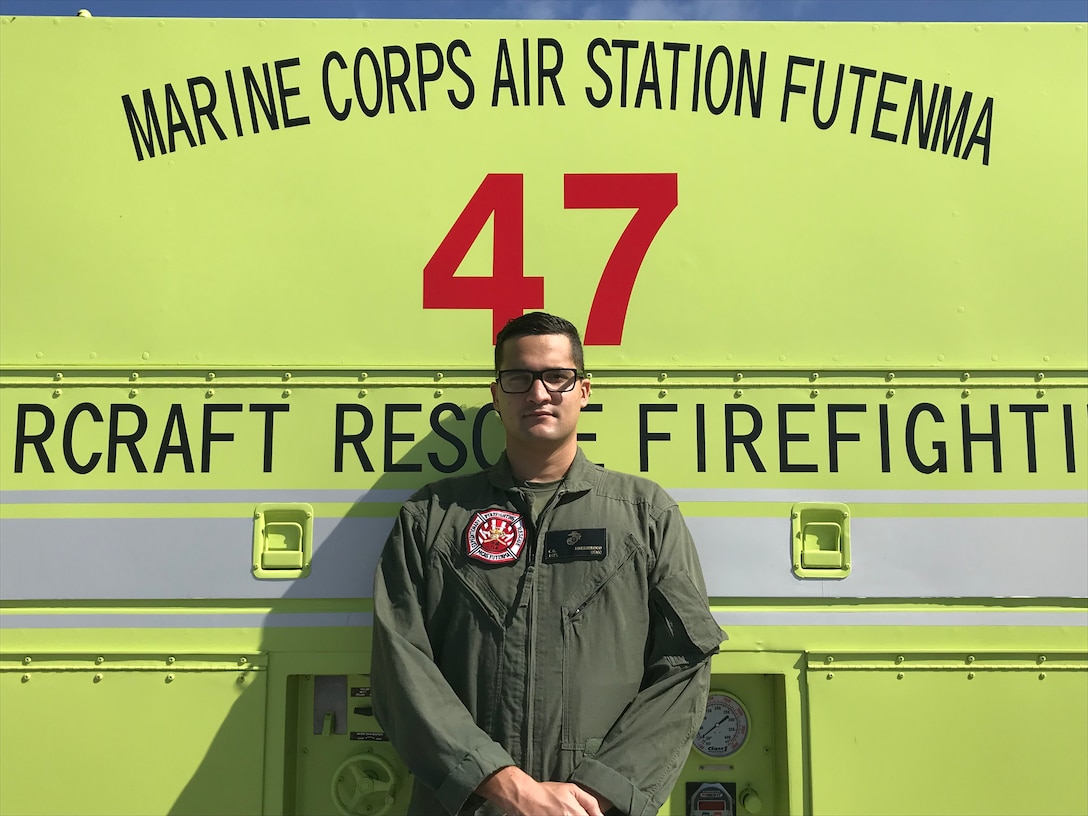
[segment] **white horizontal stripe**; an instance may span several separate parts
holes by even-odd
[[[900,626],[904,627],[927,626],[952,626],[961,627],[984,626],[1063,626],[1088,627],[1088,612],[959,611],[955,612],[933,611],[852,611],[810,611],[784,610],[780,611],[714,612],[714,618],[728,633],[729,627],[748,626]]]
[[[275,612],[267,614],[246,612],[242,613],[116,613],[0,614],[0,629],[93,628],[111,629],[120,628],[185,628],[190,629],[313,627],[360,627],[373,625],[373,614],[369,612],[323,613],[291,613]]]

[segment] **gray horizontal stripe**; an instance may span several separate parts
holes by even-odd
[[[709,594],[714,597],[915,598],[1088,597],[1088,519],[999,517],[853,518],[851,526],[851,573],[844,579],[799,578],[792,573],[790,519],[688,517],[687,522],[698,547]]]
[[[745,626],[900,626],[908,627],[927,626],[1045,626],[1088,627],[1088,612],[1051,612],[993,611],[964,612],[888,611],[817,611],[807,612],[791,610],[785,611],[714,612],[715,620],[728,631],[730,627]]]
[[[73,504],[92,503],[96,504],[117,503],[133,504],[176,503],[182,504],[225,503],[299,502],[318,503],[401,503],[415,491],[386,489],[358,490],[299,490],[0,490],[0,504]]]
[[[373,614],[369,612],[352,612],[348,613],[204,613],[127,613],[107,614],[103,613],[15,614],[0,615],[0,629],[119,628],[185,628],[190,629],[313,627],[360,627],[373,625]]]
[[[863,504],[868,503],[895,504],[1051,504],[1088,504],[1088,490],[840,490],[742,489],[737,490],[713,488],[682,488],[667,491],[676,502],[784,502],[819,501]]]
[[[772,502],[833,501],[847,503],[920,504],[1088,504],[1088,490],[840,490],[687,488],[672,488],[667,491],[678,502]],[[348,490],[298,489],[290,490],[0,490],[0,504],[165,503],[244,503],[281,502],[337,503],[401,503],[414,491],[388,489]]]
[[[799,579],[792,573],[789,518],[690,517],[688,523],[700,554],[709,595],[716,597],[841,598],[1047,597],[1088,598],[1088,518],[854,518],[851,527],[852,573],[844,579]],[[244,519],[0,519],[0,600],[156,599],[371,598],[374,568],[393,519],[363,517],[315,519],[313,567],[309,577],[296,580],[259,580],[251,574],[253,520]]]

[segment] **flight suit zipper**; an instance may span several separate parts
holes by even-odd
[[[528,568],[529,578],[529,616],[527,638],[527,650],[528,654],[526,688],[526,720],[525,771],[536,779],[538,775],[534,766],[535,677],[536,669],[536,653],[534,637],[536,628],[537,598],[537,583],[534,579],[533,573],[541,562],[543,549],[540,545],[541,533],[547,515],[565,491],[561,484],[533,523],[532,560]]]

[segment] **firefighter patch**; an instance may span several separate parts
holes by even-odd
[[[525,543],[525,530],[522,517],[518,513],[502,510],[494,509],[475,512],[465,532],[466,553],[469,557],[490,564],[498,564],[514,562],[518,559]]]

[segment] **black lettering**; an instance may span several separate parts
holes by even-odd
[[[545,99],[545,79],[550,80],[553,94],[559,106],[564,106],[564,99],[557,78],[563,66],[563,54],[560,42],[554,38],[544,37],[537,40],[538,84],[538,101],[543,106]],[[546,64],[545,48],[550,48],[554,56],[554,62],[550,65]]]
[[[291,117],[288,108],[288,97],[300,95],[300,88],[296,86],[285,86],[283,73],[286,69],[300,65],[300,57],[285,59],[275,61],[277,85],[279,92],[280,109],[283,123],[286,128],[309,124],[311,119],[307,116]]]
[[[576,436],[576,441],[581,442],[593,442],[597,441],[597,434],[594,432],[577,431]],[[582,408],[582,413],[598,413],[602,412],[603,407],[601,403],[592,403]]]
[[[1028,472],[1033,473],[1037,472],[1036,438],[1034,417],[1038,413],[1047,413],[1049,409],[1045,404],[1014,404],[1009,406],[1010,413],[1023,413],[1025,421],[1026,449]]]
[[[998,407],[995,403],[990,405],[991,427],[990,433],[973,433],[970,428],[970,406],[965,404],[961,406],[961,412],[963,431],[964,468],[967,473],[973,473],[972,444],[976,442],[990,442],[992,446],[993,463],[994,473],[1002,472],[1001,458]]]
[[[817,472],[819,467],[815,464],[807,463],[793,464],[788,461],[788,443],[793,442],[807,442],[810,434],[804,433],[789,433],[787,426],[789,414],[797,412],[810,413],[815,411],[815,405],[810,404],[779,404],[778,409],[779,435],[779,460],[780,472],[784,473],[795,472]]]
[[[492,101],[491,102],[492,107],[498,106],[499,91],[504,88],[509,90],[512,104],[517,107],[519,103],[516,85],[513,75],[513,70],[506,38],[500,38],[497,52]]]
[[[731,95],[734,76],[734,68],[730,52],[725,46],[717,45],[712,51],[707,60],[704,88],[708,111],[716,115],[721,114],[727,106]],[[724,93],[720,104],[715,104],[712,99],[712,91],[713,71],[715,58],[720,55],[724,55],[726,62],[727,75]]]
[[[652,433],[648,431],[648,417],[650,413],[667,412],[676,412],[679,407],[675,404],[640,404],[639,434],[640,456],[640,473],[649,471],[648,456],[648,441],[668,441],[672,438],[669,432],[656,432]]]
[[[435,406],[430,415],[430,425],[435,434],[442,439],[450,443],[456,452],[456,457],[452,463],[448,465],[443,462],[435,452],[428,453],[428,459],[432,467],[437,471],[443,473],[454,473],[464,467],[468,459],[468,449],[464,442],[456,435],[447,430],[441,423],[442,413],[451,413],[459,421],[465,420],[465,414],[459,406],[453,403],[446,402]]]
[[[871,135],[872,137],[891,142],[897,141],[897,136],[893,133],[879,130],[881,114],[884,110],[893,112],[898,109],[896,104],[885,100],[885,94],[888,82],[894,82],[898,84],[905,84],[907,80],[906,76],[890,73],[882,73]]]
[[[613,39],[611,42],[612,47],[620,49],[621,53],[621,75],[620,108],[627,107],[628,70],[629,64],[628,58],[630,49],[637,48],[639,44],[637,40],[617,39]]]
[[[444,68],[443,52],[437,44],[428,42],[416,43],[416,59],[418,78],[418,89],[420,102],[419,106],[421,111],[426,111],[426,84],[437,80],[442,75]],[[425,66],[425,54],[432,54],[436,60],[436,67],[429,72]]]
[[[753,74],[751,60],[751,55],[748,49],[742,49],[739,66],[739,74],[737,84],[737,93],[734,114],[739,116],[741,111],[741,105],[743,97],[742,86],[747,78],[749,104],[754,118],[760,118],[767,53],[764,51],[760,53],[760,62],[758,82]]]
[[[274,92],[269,65],[265,62],[262,66],[265,83],[265,91],[263,95],[258,85],[258,80],[250,66],[243,66],[243,83],[246,90],[248,106],[250,111],[252,128],[255,135],[259,132],[259,126],[254,99],[258,101],[265,117],[272,130],[279,128],[278,116],[273,98]]]
[[[754,443],[761,433],[763,426],[763,421],[760,413],[755,407],[745,404],[725,404],[725,428],[726,470],[730,473],[735,472],[735,455],[734,448],[736,444],[742,444],[745,448],[750,461],[755,471],[763,474],[767,471],[755,449]],[[733,415],[738,412],[747,414],[752,419],[752,430],[746,434],[736,434]]]
[[[101,458],[102,454],[96,451],[91,453],[87,463],[81,463],[76,460],[73,447],[75,422],[82,413],[88,413],[94,422],[101,423],[103,419],[101,412],[93,403],[84,402],[75,406],[69,414],[66,420],[63,433],[63,454],[68,467],[76,474],[86,474],[92,471]]]
[[[524,105],[531,105],[530,80],[530,60],[529,53],[530,51],[528,38],[523,38],[522,43],[522,61],[523,95]]]
[[[409,55],[405,49],[397,45],[388,45],[383,48],[383,60],[386,76],[386,93],[388,98],[389,112],[394,114],[395,110],[393,87],[398,87],[409,111],[415,112],[416,108],[406,86],[411,72]],[[397,54],[401,60],[401,68],[398,73],[394,73],[391,61],[391,54]]]
[[[236,134],[239,138],[243,135],[243,131],[237,97],[231,70],[226,70],[225,75],[231,106],[233,120],[235,124]]]
[[[183,466],[186,473],[193,473],[195,469],[183,411],[180,404],[171,404],[154,468],[154,473],[163,473],[166,457],[172,454],[181,454],[183,462]],[[176,445],[170,442],[176,427],[179,441]]]
[[[334,472],[339,473],[343,472],[343,453],[344,445],[348,443],[352,444],[364,472],[373,472],[374,468],[361,443],[370,437],[374,424],[372,413],[365,406],[356,404],[337,404],[334,447]],[[345,418],[348,413],[357,414],[362,417],[363,424],[361,430],[354,434],[345,434]]]
[[[690,50],[690,45],[686,43],[670,42],[664,42],[661,47],[672,54],[671,67],[670,100],[670,110],[676,110],[677,102],[679,71],[679,56],[681,52],[686,52]],[[761,74],[761,85],[762,83],[762,72]]]
[[[136,444],[145,434],[148,427],[147,415],[139,405],[112,404],[110,412],[108,453],[107,462],[107,472],[115,474],[118,458],[117,453],[119,445],[125,445],[136,473],[146,473],[147,469]],[[122,413],[130,414],[136,417],[136,428],[131,434],[120,434],[120,417]]]
[[[242,412],[244,407],[240,404],[225,404],[221,405],[205,404],[203,414],[202,452],[201,459],[201,473],[210,473],[210,466],[211,446],[212,442],[229,442],[234,440],[234,432],[213,432],[212,427],[213,418],[216,413],[229,413]]]
[[[705,405],[701,403],[695,404],[696,424],[696,460],[697,472],[701,473],[706,472],[706,446],[705,423]]]
[[[851,133],[856,135],[859,118],[864,89],[865,80],[876,76],[876,71],[871,69],[864,68],[857,66],[851,66],[849,70],[851,74],[858,76],[858,83],[854,109],[851,127]]]
[[[591,69],[605,83],[602,97],[596,97],[590,85],[585,87],[586,96],[591,105],[597,108],[601,108],[608,104],[612,95],[612,84],[609,74],[599,65],[594,57],[594,51],[599,48],[604,50],[604,56],[610,56],[611,52],[605,39],[599,37],[592,40],[587,48],[587,60]]]
[[[228,138],[213,115],[217,99],[216,92],[213,84],[207,77],[198,76],[187,79],[191,105],[193,109],[195,123],[200,144],[204,145],[206,141],[202,119],[207,118],[221,141]],[[197,86],[203,87],[207,91],[208,97],[208,102],[202,106],[197,99]]]
[[[17,410],[14,469],[14,473],[22,473],[24,466],[24,451],[27,444],[33,445],[43,471],[47,473],[55,473],[54,469],[46,452],[44,444],[55,428],[55,416],[47,406],[40,404],[25,404],[19,403]],[[44,426],[42,431],[32,435],[27,432],[27,416],[31,413],[39,414],[44,419]]]
[[[142,124],[129,94],[122,95],[122,102],[138,162],[143,161],[145,149],[148,157],[156,156],[155,147],[157,141],[159,155],[166,153],[166,147],[150,88],[142,92],[144,108],[143,124]]]
[[[939,142],[941,146],[941,152],[946,156],[954,138],[956,143],[952,155],[959,157],[972,95],[970,91],[964,93],[954,118],[949,122],[951,103],[952,88],[946,86],[943,91],[938,109],[930,146],[930,150],[935,152]],[[943,139],[941,139],[942,133],[943,124]]]
[[[249,411],[263,413],[264,417],[263,450],[263,472],[268,473],[272,472],[273,464],[274,416],[277,413],[287,413],[291,407],[285,404],[250,404]]]
[[[1066,465],[1068,474],[1076,472],[1074,442],[1072,405],[1066,403],[1063,407],[1063,421]],[[50,467],[47,472],[53,472]]]
[[[813,59],[791,55],[788,59],[784,92],[780,120],[783,122],[787,121],[788,109],[789,101],[792,94],[797,93],[802,94],[806,93],[806,86],[800,85],[793,82],[793,70],[795,65],[802,65],[807,67],[811,67],[815,64]]]
[[[937,407],[929,403],[919,403],[912,408],[908,416],[905,429],[905,444],[909,460],[916,470],[922,473],[947,472],[947,460],[946,443],[942,441],[933,441],[932,446],[937,453],[937,459],[932,463],[927,465],[919,459],[915,441],[916,422],[922,412],[929,414],[937,423],[943,423],[943,416]]]
[[[692,112],[698,112],[700,82],[701,78],[702,64],[702,44],[697,44],[694,58],[695,62],[693,75],[692,98]]]
[[[969,157],[972,146],[979,143],[983,149],[982,165],[988,166],[989,160],[990,136],[993,104],[993,97],[987,97],[980,112],[962,157],[965,161]]]
[[[839,413],[864,413],[868,410],[865,404],[830,404],[828,408],[829,467],[831,472],[838,472],[839,466],[838,446],[840,442],[849,441],[855,442],[860,441],[860,433],[840,433],[837,426],[837,418]]]
[[[357,53],[353,64],[355,95],[361,110],[369,117],[377,116],[382,107],[384,96],[384,86],[380,66],[375,53],[369,48],[363,46]],[[375,101],[373,106],[368,106],[364,98],[361,83],[360,66],[364,56],[370,60],[373,71],[375,87]]]
[[[422,463],[396,463],[393,459],[393,443],[399,441],[411,442],[415,440],[415,433],[394,433],[393,428],[396,413],[406,412],[421,412],[422,406],[418,404],[400,404],[388,403],[385,408],[384,463],[384,471],[388,473],[397,472],[422,472]]]
[[[825,130],[831,127],[837,117],[845,69],[843,62],[839,64],[831,112],[826,120],[820,117],[820,100],[822,95],[825,61],[821,59],[818,64],[813,103],[813,119],[818,128]]]
[[[456,48],[462,51],[466,57],[472,56],[467,43],[461,39],[456,39],[450,43],[447,49],[447,61],[451,70],[465,83],[467,96],[462,100],[457,97],[452,89],[448,90],[447,94],[452,104],[458,109],[467,109],[474,100],[474,84],[470,75],[463,70],[456,62],[454,58],[454,49]]]
[[[652,41],[648,41],[636,94],[635,103],[636,108],[641,107],[643,93],[649,91],[653,93],[655,102],[655,108],[660,110],[662,106],[657,62],[655,49]]]
[[[184,133],[191,148],[196,146],[196,141],[191,130],[183,109],[171,84],[167,83],[165,87],[168,151],[172,153],[176,150],[175,135],[180,132]]]
[[[881,467],[882,472],[887,473],[891,472],[890,456],[890,434],[889,429],[888,406],[885,404],[879,404],[878,409],[880,441]]]
[[[931,90],[928,109],[923,111],[924,96],[923,89],[923,82],[917,78],[913,83],[910,101],[908,105],[901,144],[907,144],[910,134],[911,125],[916,114],[917,120],[918,148],[926,149],[930,141],[930,134],[934,118],[938,96],[939,85],[934,84]]]
[[[489,404],[482,407],[477,413],[473,423],[472,438],[472,443],[473,453],[478,466],[482,468],[487,468],[492,466],[498,462],[490,462],[486,457],[483,445],[483,424],[487,416],[495,410],[493,404]]]
[[[324,59],[322,67],[322,86],[327,109],[336,120],[343,121],[348,117],[351,107],[351,100],[347,97],[343,97],[343,109],[338,108],[332,97],[332,92],[329,79],[329,68],[335,62],[342,70],[346,70],[347,66],[346,62],[340,53],[334,50],[327,53]]]

